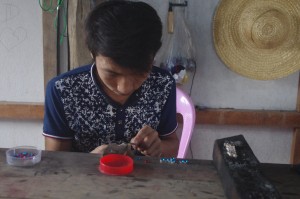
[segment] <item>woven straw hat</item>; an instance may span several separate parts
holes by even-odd
[[[213,23],[213,30],[214,44],[218,55],[230,69],[243,76],[254,79],[263,80],[277,79],[286,76],[299,70],[300,68],[300,0],[221,0],[216,10]]]

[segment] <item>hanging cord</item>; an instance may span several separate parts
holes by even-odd
[[[59,33],[59,43],[62,44],[64,37],[67,37],[66,33],[67,31],[67,11],[64,5],[64,0],[57,0],[57,4],[55,7],[53,4],[53,0],[48,0],[49,4],[46,3],[46,0],[39,0],[39,4],[42,10],[46,12],[48,12],[52,14],[55,12],[56,12],[56,15],[54,21],[54,26],[58,33],[59,15],[59,10],[62,9],[63,13],[63,29],[61,33]]]

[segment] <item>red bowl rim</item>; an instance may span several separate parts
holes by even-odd
[[[109,154],[107,155],[106,155],[101,158],[100,159],[100,164],[99,169],[102,173],[110,175],[125,175],[130,173],[133,169],[133,159],[130,157],[125,155],[119,154]],[[118,162],[122,161],[123,164],[120,166],[110,166],[109,163],[116,162],[116,161]]]

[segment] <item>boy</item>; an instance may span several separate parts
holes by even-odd
[[[54,78],[48,83],[46,92],[44,126],[45,146],[46,150],[61,150],[87,152],[103,154],[108,144],[132,143],[132,146],[144,155],[157,157],[162,156],[176,157],[179,142],[175,132],[177,127],[176,114],[176,88],[175,81],[169,73],[152,65],[156,53],[161,46],[162,25],[159,17],[154,9],[146,3],[118,0],[116,1],[107,1],[99,5],[92,10],[86,20],[86,42],[93,58],[94,64],[80,67]]]

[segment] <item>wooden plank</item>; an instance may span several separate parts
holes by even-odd
[[[176,159],[177,163],[173,164],[167,162],[162,164],[159,158],[143,157],[137,156],[134,160],[134,168],[131,174],[123,176],[111,176],[103,174],[98,170],[99,164],[99,154],[71,152],[62,152],[42,151],[42,161],[37,165],[32,167],[26,168],[7,166],[5,154],[6,149],[0,149],[0,176],[1,180],[0,187],[0,199],[9,198],[32,198],[40,199],[47,198],[63,199],[74,198],[101,198],[105,199],[112,198],[132,199],[143,198],[161,198],[166,197],[174,199],[190,198],[205,199],[211,198],[218,199],[223,199],[225,198],[220,180],[214,167],[211,161],[195,160],[188,160],[188,163],[181,163]],[[295,184],[296,187],[300,184]]]
[[[16,119],[25,120],[23,119],[30,120],[42,120],[44,115],[44,108],[43,103],[26,103],[6,102],[0,102],[0,119]]]
[[[203,110],[196,110],[196,124],[228,125],[236,125],[257,126],[284,127],[293,128],[296,127],[300,127],[300,113],[296,112],[284,111],[272,111],[250,110],[224,109],[207,109]],[[33,103],[11,102],[0,102],[0,119],[38,119],[42,121],[44,113],[44,108],[42,103]],[[182,122],[182,117],[178,115],[179,122]]]
[[[254,126],[260,126],[281,127],[300,127],[300,113],[291,111],[277,111],[255,110],[249,110],[227,109],[201,109],[196,111],[196,124],[227,125],[231,125]]]
[[[42,15],[43,21],[43,50],[44,70],[44,86],[45,88],[49,80],[53,77],[57,75],[58,58],[57,55],[57,33],[56,29],[54,25],[56,13],[52,13],[45,11],[44,10]],[[57,0],[53,0],[53,5],[57,5]],[[48,3],[50,2],[46,1],[44,1]]]

